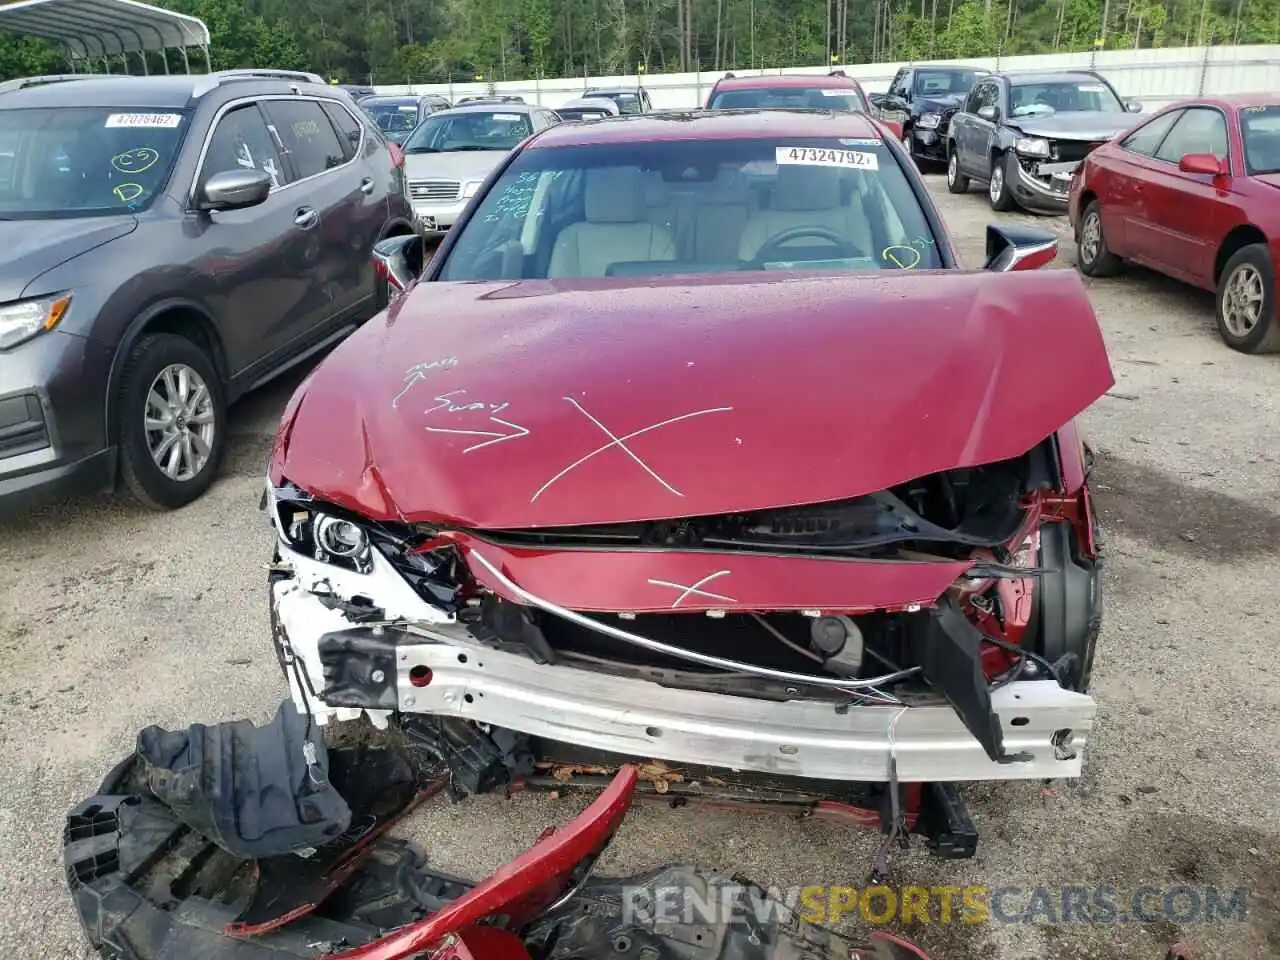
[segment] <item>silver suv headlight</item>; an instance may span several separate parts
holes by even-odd
[[[18,345],[45,331],[53,330],[65,315],[71,301],[70,294],[62,293],[39,298],[0,304],[0,349],[7,349]]]
[[[1024,137],[1017,140],[1015,144],[1015,151],[1019,154],[1031,157],[1046,158],[1050,156],[1050,145],[1048,140],[1041,138],[1032,138]]]

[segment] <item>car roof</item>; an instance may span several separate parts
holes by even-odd
[[[544,131],[529,144],[529,149],[613,143],[632,143],[662,141],[693,141],[713,139],[836,138],[882,138],[883,132],[871,117],[857,112],[825,110],[779,110],[730,109],[644,114],[609,118],[586,125],[569,124],[553,126]]]
[[[1270,92],[1253,92],[1247,93],[1230,94],[1196,98],[1178,103],[1170,106],[1187,106],[1197,103],[1214,104],[1234,108],[1239,108],[1257,106],[1280,106],[1280,93]]]
[[[594,108],[606,110],[617,110],[617,105],[611,100],[605,97],[599,96],[584,96],[567,102],[557,109],[570,108]]]
[[[1046,72],[1008,73],[996,74],[1005,77],[1011,85],[1017,86],[1041,83],[1086,82],[1105,82],[1103,78],[1093,73],[1086,71],[1061,71],[1050,73]]]
[[[470,102],[457,104],[447,109],[437,111],[431,115],[432,119],[442,116],[469,113],[530,113],[541,108],[533,104],[493,100]]]
[[[736,76],[732,78],[723,78],[714,85],[720,90],[756,90],[774,88],[820,87],[834,89],[846,88],[860,90],[862,85],[855,79],[846,75],[819,75],[815,74],[801,75],[778,75]]]
[[[0,100],[0,107],[10,109],[33,108],[60,108],[72,106],[185,109],[202,96],[220,89],[231,89],[249,96],[299,92],[314,96],[335,97],[334,87],[321,84],[256,76],[184,75],[165,76],[119,76],[65,81],[37,85],[4,93]]]
[[[404,95],[380,95],[361,99],[361,104],[382,103],[418,103],[424,98],[417,95]]]
[[[612,94],[638,94],[643,91],[643,87],[637,86],[633,87],[629,86],[606,86],[604,87],[588,87],[584,93],[584,96]]]

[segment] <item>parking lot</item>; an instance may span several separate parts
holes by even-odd
[[[1178,938],[1221,960],[1280,955],[1280,769],[1275,758],[1280,722],[1280,451],[1280,358],[1240,356],[1224,347],[1214,328],[1212,297],[1137,270],[1089,286],[1110,347],[1117,384],[1083,419],[1098,456],[1096,490],[1106,536],[1106,611],[1094,682],[1101,712],[1080,782],[985,784],[965,794],[982,837],[976,859],[942,863],[916,850],[895,864],[893,884],[1014,886],[1109,885],[1124,893],[1137,887],[1248,888],[1246,920],[1181,926],[1171,920],[1092,927],[1078,923],[930,925],[908,930],[939,960],[1121,958],[1157,959]],[[209,495],[180,511],[159,515],[101,499],[50,507],[0,528],[0,653],[0,764],[5,772],[0,816],[0,950],[17,955],[88,957],[63,881],[60,848],[63,813],[91,790],[147,723],[178,727],[245,716],[265,720],[286,692],[269,644],[263,577],[272,532],[257,506],[275,419],[302,373],[250,396],[231,411],[232,438],[221,476]],[[864,885],[879,840],[870,834],[765,815],[701,813],[652,805],[631,813],[601,872],[633,872],[675,860],[693,860],[742,874],[764,885]],[[520,796],[431,804],[404,827],[440,868],[473,877],[498,865],[578,809],[578,800]],[[981,265],[984,226],[993,216],[981,191],[951,197],[938,175],[928,179],[969,266]],[[1003,215],[1059,231],[1064,246],[1054,267],[1074,267],[1066,220]],[[1054,377],[1054,317],[1044,322],[1043,376]]]

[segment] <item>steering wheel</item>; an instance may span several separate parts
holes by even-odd
[[[784,245],[794,240],[809,237],[823,240],[835,247],[839,258],[854,258],[862,255],[862,251],[857,247],[834,231],[820,226],[806,226],[802,225],[785,230],[767,239],[759,249],[751,262],[752,266],[762,268],[764,264],[773,260],[785,259]]]

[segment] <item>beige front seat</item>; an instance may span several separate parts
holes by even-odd
[[[870,255],[874,244],[870,225],[855,192],[850,203],[841,203],[840,170],[835,168],[781,164],[778,168],[777,180],[772,192],[770,208],[756,211],[745,225],[739,245],[739,259],[747,261],[754,259],[766,242],[784,232],[799,227],[817,227],[832,231],[853,245],[864,255]],[[816,247],[824,243],[819,237],[806,239],[797,238],[793,245]]]
[[[646,184],[642,172],[636,167],[591,168],[585,172],[584,199],[585,220],[565,227],[555,239],[548,270],[548,277],[603,277],[611,264],[628,261],[669,261],[677,259],[673,232],[665,226],[651,221],[646,200]]]

